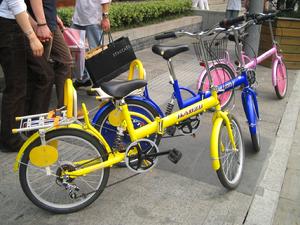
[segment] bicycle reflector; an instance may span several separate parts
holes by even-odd
[[[29,155],[30,162],[35,166],[40,167],[45,167],[49,166],[53,164],[57,161],[58,157],[58,153],[57,148],[54,147],[49,145],[41,145],[32,149]]]

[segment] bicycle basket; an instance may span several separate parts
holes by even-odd
[[[221,37],[216,37],[208,39],[202,40],[203,44],[203,49],[201,46],[201,41],[200,41],[193,43],[195,53],[199,61],[199,62],[212,61],[225,58],[225,56],[227,49],[228,38],[225,36]]]

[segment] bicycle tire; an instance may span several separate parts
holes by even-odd
[[[221,63],[219,63],[209,68],[210,69],[214,84],[217,85],[221,84],[227,81],[231,80],[235,78],[235,74],[232,70],[228,65]],[[218,99],[219,99],[222,110],[226,108],[229,104],[231,101],[233,97],[233,89],[218,95]],[[198,81],[201,83],[200,87],[200,91],[205,91],[209,90],[209,84],[208,75],[206,72],[202,79]],[[225,70],[226,74],[225,76],[224,72]],[[220,72],[217,71],[221,70],[220,71]]]
[[[55,213],[62,214],[75,212],[86,207],[96,200],[106,187],[109,175],[109,168],[105,168],[85,175],[84,177],[76,178],[70,178],[70,183],[74,184],[80,189],[77,193],[81,195],[76,199],[71,199],[69,189],[67,190],[66,186],[62,185],[61,178],[59,178],[62,170],[67,168],[67,170],[74,169],[75,165],[78,167],[78,163],[74,164],[75,159],[77,161],[96,158],[98,163],[100,160],[104,161],[108,159],[106,152],[100,142],[88,133],[81,130],[64,128],[51,131],[46,133],[45,138],[47,143],[54,141],[56,141],[59,155],[58,161],[50,166],[51,176],[48,174],[41,176],[47,170],[35,167],[32,175],[31,171],[34,166],[30,163],[29,156],[30,151],[35,147],[41,145],[40,137],[32,142],[25,151],[21,160],[19,173],[21,186],[26,196],[37,206],[45,210]],[[41,193],[36,192],[43,187],[46,187]],[[44,181],[48,180],[52,183],[45,185]],[[35,177],[39,179],[31,182],[30,179],[34,179]],[[49,196],[45,195],[48,190],[50,191]],[[87,154],[86,158],[82,158],[83,154]],[[36,191],[34,189],[36,185]],[[44,171],[40,173],[39,171]]]
[[[287,91],[288,85],[288,74],[286,66],[283,60],[282,61],[278,61],[277,68],[275,68],[276,70],[276,77],[277,83],[276,81],[276,86],[274,87],[276,95],[278,99],[283,99],[285,96]],[[280,67],[281,65],[282,70],[281,72],[280,69],[281,71]],[[279,72],[279,76],[278,74]],[[280,79],[279,77],[280,75]]]
[[[251,96],[252,106],[253,111],[254,109],[255,119],[256,119],[254,125],[255,123],[255,133],[252,131],[250,130],[253,130],[253,125],[249,126],[251,137],[252,145],[255,152],[259,152],[261,148],[260,135],[259,122],[259,118],[258,118],[256,110],[254,104],[253,99]]]
[[[103,112],[94,125],[105,139],[111,147],[112,146],[113,146],[116,135],[116,127],[112,127],[109,123],[108,119],[108,115],[116,108],[112,105],[113,106],[109,107]],[[127,99],[126,102],[130,111],[136,111],[143,114],[145,116],[147,116],[152,122],[157,117],[159,117],[159,113],[153,107],[146,103],[142,101],[130,99]],[[159,145],[161,139],[161,135],[155,134],[151,134],[148,138],[155,142],[156,145]],[[125,131],[122,145],[127,146],[131,141],[129,136],[127,132],[126,133]],[[142,120],[138,120],[135,116],[134,118],[135,119],[134,126],[135,128],[139,127],[140,124],[144,124],[146,122]],[[121,162],[117,164],[120,167],[126,167],[126,166],[125,162]]]
[[[224,160],[224,143],[225,145],[225,155],[227,154],[226,149],[227,151],[230,144],[226,126],[224,120],[220,128],[218,136],[218,148],[220,168],[216,171],[219,179],[222,185],[228,189],[235,189],[239,184],[241,180],[243,171],[245,153],[244,152],[245,150],[243,141],[240,127],[236,119],[232,116],[230,116],[232,129],[234,137],[234,140],[236,143],[238,151],[232,151],[233,155],[232,159],[231,160],[231,165],[234,156],[238,156],[237,161],[236,160],[237,167],[234,172],[235,173],[230,174],[230,172],[228,175],[228,169],[226,169],[226,160]],[[227,140],[223,140],[223,138],[227,135]]]

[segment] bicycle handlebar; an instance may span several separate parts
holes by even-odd
[[[157,35],[153,38],[155,38],[155,40],[159,40],[164,39],[176,37],[176,38],[182,36],[188,36],[194,38],[198,38],[204,36],[208,36],[212,35],[216,32],[221,31],[226,31],[224,30],[226,29],[215,26],[207,30],[202,31],[198,33],[193,33],[185,31],[168,32]]]
[[[255,20],[256,25],[257,24],[260,24],[265,21],[267,20],[271,20],[275,18],[279,13],[292,11],[294,9],[290,8],[287,8],[289,9],[285,9],[271,12],[267,14],[262,13],[256,14],[249,14],[248,13],[247,18],[251,18],[251,19]]]
[[[219,26],[222,28],[228,29],[229,28],[233,25],[237,25],[235,24],[242,22],[246,20],[246,17],[244,16],[240,16],[232,19],[225,19],[219,22]]]
[[[155,36],[155,40],[159,40],[163,39],[172,38],[176,37],[176,36],[175,32],[166,32],[162,34],[160,34]]]
[[[256,23],[259,24],[262,22],[266,21],[267,20],[273,19],[277,16],[276,15],[275,13],[269,13],[271,14],[263,15],[258,15],[255,19]]]

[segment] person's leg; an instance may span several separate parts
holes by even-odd
[[[232,17],[230,18],[234,18],[238,17],[239,13],[239,11],[237,10],[232,10]]]
[[[198,4],[198,0],[192,0],[192,6],[193,8],[197,8]]]
[[[90,80],[90,77],[88,73],[86,67],[83,72],[84,73],[79,76],[78,74],[76,77],[72,77],[76,79],[74,81],[73,83],[73,87],[74,85],[75,89],[82,88],[89,88],[93,85],[92,84]],[[86,31],[86,26],[81,26],[76,24],[72,24],[71,27],[71,28],[75,29],[82,30]]]
[[[101,28],[98,24],[94,24],[94,25],[83,26],[79,26],[77,25],[73,27],[76,28],[76,26],[81,29],[85,28],[87,40],[89,45],[89,49],[91,49],[95,48],[101,44],[102,29]],[[92,83],[89,75],[87,69],[85,69],[82,79],[80,81],[76,80],[74,83],[74,87],[77,88],[90,88],[92,85]]]
[[[47,60],[45,55],[41,57],[34,57],[30,48],[28,46],[27,51],[27,56],[28,74],[27,93],[26,110],[26,114],[36,114],[41,113],[48,112],[52,92],[52,88],[54,83],[54,79],[55,75],[51,64]]]
[[[208,0],[203,0],[204,2],[204,8],[205,10],[209,10]]]
[[[234,15],[234,11],[236,10],[226,10],[226,14],[225,15],[226,19],[231,19],[235,17],[233,17]]]
[[[204,2],[203,1],[205,0],[199,0],[199,4],[198,2],[199,6],[199,8],[202,10],[206,9],[204,7]]]
[[[71,78],[71,71],[70,66],[72,62],[72,60],[70,52],[68,47],[65,42],[62,34],[59,28],[57,28],[53,33],[53,41],[51,53],[51,58],[54,62],[55,81],[54,81],[56,88],[57,99],[58,101],[57,108],[63,107],[64,103],[64,84],[67,78]]]
[[[97,24],[92,24],[94,25],[90,25],[86,26],[86,36],[88,41],[89,47],[89,49],[92,49],[100,45],[101,40],[102,31],[101,27]]]
[[[1,111],[1,143],[5,148],[6,151],[18,151],[22,144],[22,140],[19,134],[12,134],[12,129],[19,126],[15,119],[16,116],[24,116],[24,111],[26,96],[26,87],[27,77],[25,41],[25,36],[15,21],[0,18],[0,63],[4,72],[5,88],[3,91]]]

